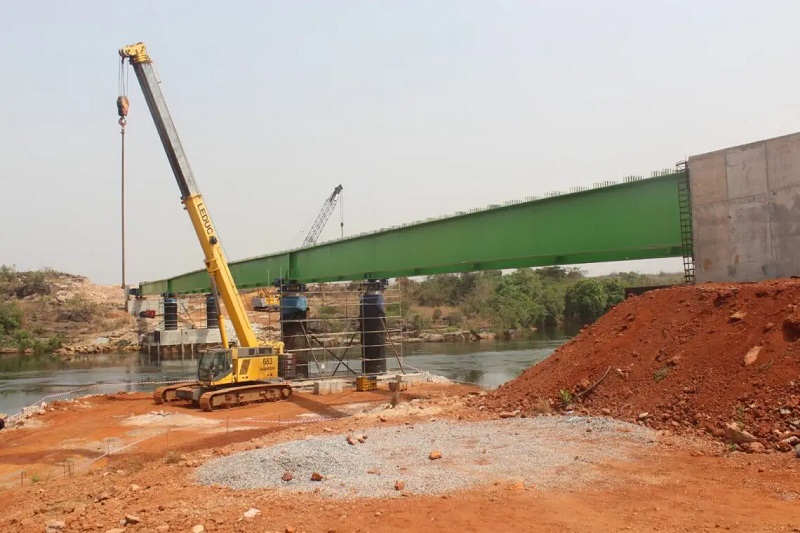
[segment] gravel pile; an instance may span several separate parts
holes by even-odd
[[[348,435],[333,435],[314,437],[241,453],[210,461],[198,469],[196,476],[200,483],[221,485],[239,489],[274,488],[301,492],[318,491],[325,496],[341,498],[388,497],[402,494],[394,485],[401,480],[404,492],[416,494],[437,494],[495,481],[519,482],[544,488],[583,483],[595,478],[595,465],[610,459],[625,459],[632,446],[643,446],[654,442],[655,432],[646,428],[606,418],[552,416],[554,417],[518,418],[472,423],[448,421],[427,422],[413,425],[373,428],[366,432],[364,443],[348,444]],[[441,452],[441,459],[430,459],[432,451]],[[313,473],[321,474],[322,481],[311,481]],[[286,472],[291,472],[291,481],[283,481]],[[355,432],[352,437],[359,437],[363,433]]]

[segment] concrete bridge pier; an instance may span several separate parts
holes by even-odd
[[[293,358],[284,358],[284,363],[281,374],[284,378],[307,378],[309,374],[309,352],[310,348],[306,333],[307,329],[308,307],[305,284],[293,282],[285,283],[281,281],[278,285],[280,295],[281,323],[281,334],[285,347],[285,351],[292,354]]]
[[[362,344],[362,370],[365,375],[375,375],[385,373],[387,368],[386,355],[386,332],[385,323],[386,311],[384,297],[384,292],[389,280],[369,280],[363,286],[363,292],[360,298],[360,316],[359,320]]]

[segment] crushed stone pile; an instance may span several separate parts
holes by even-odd
[[[757,452],[772,449],[789,452],[800,440],[800,280],[788,279],[745,284],[705,284],[656,290],[625,300],[548,358],[486,396],[473,399],[471,405],[482,405],[491,410],[531,412],[546,401],[555,406],[569,403],[590,413],[600,413],[679,433],[708,435],[748,451]]]
[[[196,477],[200,483],[221,485],[238,489],[277,488],[300,492],[318,491],[321,495],[334,498],[395,497],[404,494],[437,494],[497,481],[539,487],[574,486],[595,479],[596,465],[608,460],[624,460],[632,447],[654,443],[655,434],[652,430],[608,418],[548,416],[467,423],[450,421],[439,421],[371,429],[365,434],[319,436],[240,453],[210,461],[197,470]],[[603,438],[604,446],[597,446],[597,439]]]

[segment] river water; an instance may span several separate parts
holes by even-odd
[[[136,382],[192,379],[196,373],[196,361],[174,362],[161,366],[140,364],[138,354],[99,354],[80,357],[68,363],[47,355],[37,356],[0,356],[0,412],[14,414],[24,407],[53,394],[62,394],[51,399],[66,399],[72,396],[67,392],[93,385],[102,385],[83,393],[150,390],[155,386],[140,386]],[[473,383],[486,387],[493,388],[515,377],[528,367],[544,359],[569,338],[565,333],[538,333],[534,339],[511,341],[484,341],[477,343],[436,343],[406,344],[403,348],[405,364],[455,380]],[[389,361],[389,368],[397,368],[397,361],[393,357]]]

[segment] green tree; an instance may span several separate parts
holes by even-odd
[[[501,277],[496,286],[495,293],[489,301],[489,307],[492,311],[495,329],[502,330],[525,328],[535,325],[543,324],[545,319],[545,309],[540,300],[543,290],[542,284],[538,275],[532,269],[521,269]]]
[[[544,324],[550,326],[556,325],[564,318],[565,304],[565,289],[563,285],[551,283],[545,285],[540,300],[544,309]]]
[[[625,299],[625,288],[619,280],[614,278],[603,280],[603,288],[607,295],[606,310],[610,309]]]
[[[491,299],[494,295],[497,282],[500,278],[486,275],[481,275],[472,291],[465,297],[460,307],[463,313],[468,316],[473,317],[478,316],[489,317],[491,313],[489,304]]]
[[[568,273],[567,269],[561,266],[548,266],[536,269],[537,274],[544,280],[551,280],[555,282],[560,282],[567,278]]]
[[[592,322],[598,318],[605,312],[608,300],[608,296],[602,284],[594,279],[584,279],[577,282],[567,289],[565,301],[565,312],[569,315],[579,320],[584,323],[588,323]]]
[[[650,285],[652,284],[650,279],[647,275],[631,271],[631,272],[612,273],[609,278],[617,280],[623,287],[638,287]]]

